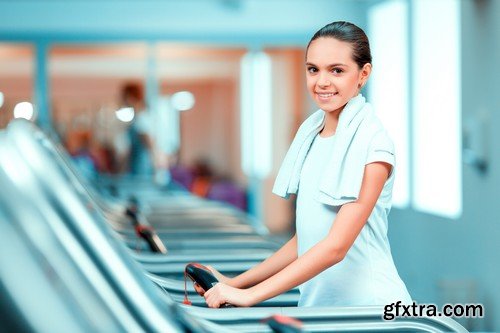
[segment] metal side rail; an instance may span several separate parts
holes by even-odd
[[[184,275],[184,270],[185,266],[188,262],[184,263],[160,264],[141,264],[142,267],[148,272],[161,276],[182,279]],[[259,263],[260,262],[251,261],[249,262],[240,262],[234,263],[230,262],[224,263],[213,263],[213,267],[225,275],[233,276],[245,272]]]
[[[258,250],[262,249],[267,250],[276,250],[280,248],[279,244],[275,243],[276,242],[263,241],[259,239],[252,239],[236,237],[231,241],[224,241],[220,239],[186,240],[171,240],[166,243],[167,248],[170,253],[174,253],[176,250],[197,249],[199,250],[204,249],[217,249],[220,251],[231,251],[234,249],[249,249]],[[121,237],[132,249],[135,248],[137,242],[136,238],[125,238]]]
[[[184,264],[195,261],[202,262],[209,265],[229,262],[229,263],[248,262],[261,262],[273,254],[271,251],[257,251],[240,252],[238,256],[233,253],[222,252],[218,253],[208,253],[201,251],[194,255],[192,254],[169,254],[165,255],[161,254],[143,254],[130,251],[130,255],[141,264],[147,264],[152,265],[159,264],[184,263]]]
[[[181,256],[187,259],[190,259],[207,256],[207,258],[212,258],[223,254],[237,258],[240,257],[245,258],[246,255],[256,255],[256,257],[250,257],[252,260],[259,256],[263,258],[270,256],[274,253],[274,249],[257,249],[249,247],[251,248],[232,249],[230,252],[214,248],[194,249],[187,249],[168,252],[167,255],[150,252],[143,252],[128,248],[132,257],[137,260],[146,263],[162,262],[163,259],[171,255],[175,258],[177,256]],[[187,260],[187,262],[198,261],[198,259],[194,260]],[[238,259],[232,260],[237,261]]]
[[[239,332],[261,332],[262,325],[257,322],[259,318],[265,318],[277,313],[300,320],[303,324],[304,332],[430,332],[434,333],[447,332],[463,333],[468,332],[465,328],[451,318],[441,317],[419,317],[397,318],[392,321],[387,321],[382,318],[383,307],[309,307],[299,308],[287,307],[265,308],[241,308],[211,309],[180,305],[184,310],[197,317],[208,320]]]

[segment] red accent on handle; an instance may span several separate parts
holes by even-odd
[[[138,237],[140,237],[143,231],[150,230],[152,230],[152,228],[148,226],[142,225],[138,225],[136,226],[135,227],[135,231]]]
[[[189,305],[193,305],[192,304],[189,300],[187,294],[187,272],[185,268],[184,275],[185,290],[185,294],[183,304]],[[187,265],[186,266],[187,268]]]
[[[192,262],[188,264],[187,263],[186,267],[190,265],[193,266],[197,267],[198,268],[206,270],[210,272],[211,272],[207,267],[199,263],[193,262]]]

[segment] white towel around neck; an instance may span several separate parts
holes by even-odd
[[[379,150],[383,150],[392,154],[394,150],[393,145],[380,121],[375,115],[370,105],[360,93],[348,102],[340,114],[332,154],[318,189],[317,200],[325,204],[337,206],[357,200],[361,186],[368,152],[370,147]],[[287,153],[277,176],[272,192],[286,199],[291,194],[296,194],[299,186],[300,173],[308,151],[315,137],[323,127],[325,122],[325,112],[320,109],[307,118],[300,127]]]

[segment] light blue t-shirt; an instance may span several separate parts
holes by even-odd
[[[371,215],[350,249],[343,260],[339,263],[327,269],[308,281],[299,286],[300,292],[299,306],[354,306],[385,305],[397,301],[410,304],[412,300],[394,265],[387,236],[388,221],[387,216],[389,212],[394,176],[394,171],[385,184],[383,190]],[[316,200],[321,177],[326,173],[324,169],[331,157],[332,149],[335,136],[324,138],[318,134],[314,140],[308,153],[301,171],[297,200],[296,217],[296,228],[298,240],[298,256],[302,255],[327,236],[338,212],[341,207],[325,205]],[[394,165],[393,154],[388,154],[387,159],[378,151],[368,152],[367,164],[376,161],[382,161]]]

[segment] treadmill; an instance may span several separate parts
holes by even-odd
[[[35,228],[41,233],[57,232],[58,240],[67,252],[75,251],[90,260],[83,262],[97,269],[113,287],[115,292],[120,294],[120,298],[140,321],[150,331],[165,331],[165,321],[168,315],[162,305],[170,304],[178,317],[204,319],[238,332],[268,332],[269,328],[260,322],[263,318],[276,313],[289,315],[303,321],[305,331],[328,332],[347,331],[351,332],[398,331],[438,332],[442,331],[467,332],[461,325],[450,319],[441,317],[398,318],[393,321],[382,321],[382,307],[320,308],[285,308],[279,307],[257,308],[210,309],[175,304],[166,292],[154,287],[153,282],[147,279],[143,269],[130,257],[123,244],[116,239],[102,219],[94,219],[97,210],[93,206],[81,207],[78,191],[61,185],[68,180],[56,171],[57,167],[54,163],[40,164],[39,156],[36,152],[17,149],[3,134],[0,138],[0,183],[5,190],[1,192],[3,202],[21,202],[37,211],[38,219],[21,219],[27,228]],[[25,158],[26,154],[30,157],[29,162]],[[20,212],[28,211],[24,208]]]

